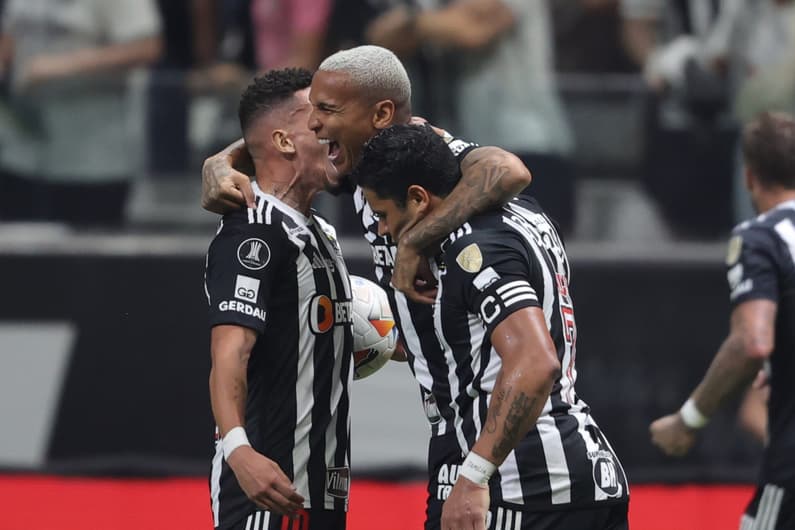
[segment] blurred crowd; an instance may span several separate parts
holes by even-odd
[[[781,0],[0,0],[0,220],[55,220],[77,225],[121,226],[125,223],[125,207],[137,178],[197,180],[201,159],[239,136],[236,123],[237,97],[255,73],[280,66],[316,67],[326,55],[341,48],[369,42],[391,48],[405,61],[413,82],[414,113],[464,138],[505,147],[521,157],[533,173],[535,194],[569,234],[575,227],[578,182],[611,173],[583,163],[592,137],[620,152],[622,139],[609,115],[583,113],[573,120],[568,94],[596,102],[607,93],[625,98],[612,108],[634,107],[639,117],[639,158],[632,174],[675,236],[686,238],[722,238],[735,222],[752,214],[743,186],[737,130],[761,110],[795,110],[795,1]],[[585,137],[579,129],[584,122],[598,134]]]

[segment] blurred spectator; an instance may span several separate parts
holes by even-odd
[[[554,56],[552,29],[546,0],[455,0],[442,7],[417,11],[401,6],[383,16],[370,29],[371,42],[391,48],[404,55],[413,52],[423,43],[454,51],[457,68],[451,89],[455,95],[456,123],[454,130],[457,135],[480,143],[500,146],[519,155],[535,175],[531,193],[540,200],[546,211],[559,222],[564,233],[572,230],[574,218],[574,170],[569,158],[573,146],[572,137],[556,88],[553,67]]]
[[[795,3],[791,0],[758,0],[753,2],[734,2],[731,9],[724,9],[707,44],[706,60],[717,66],[727,68],[735,95],[733,105],[736,117],[742,125],[763,111],[795,112]],[[753,215],[750,199],[743,183],[742,160],[736,164],[734,187],[734,221],[738,222]]]
[[[724,72],[703,61],[707,41],[717,26],[717,21],[723,10],[731,8],[732,0],[715,1],[691,0],[668,2],[661,0],[622,0],[623,34],[628,53],[642,69],[649,91],[646,119],[645,160],[644,180],[646,188],[657,202],[674,232],[681,237],[711,238],[721,236],[731,228],[731,179],[734,147],[737,130],[730,113],[730,92]]]
[[[393,50],[399,55],[412,81],[412,108],[415,115],[421,116],[440,126],[450,126],[453,114],[453,103],[450,97],[450,67],[440,50],[431,46],[425,46],[415,41],[407,24],[412,14],[417,13],[423,8],[429,9],[437,6],[442,0],[335,0],[332,7],[325,49],[331,52],[364,44],[378,44]],[[404,40],[410,43],[404,47]]]
[[[260,71],[274,68],[291,67],[302,67],[313,70],[318,66],[325,53],[324,45],[331,7],[331,0],[251,0],[251,18],[253,23],[257,65]]]
[[[7,0],[3,17],[3,34],[12,45],[10,58],[11,103],[16,125],[0,151],[0,216],[5,219],[37,219],[60,220],[78,224],[118,225],[123,221],[125,202],[136,167],[127,120],[126,75],[134,67],[153,63],[161,52],[160,22],[154,2],[149,0]]]
[[[550,3],[554,23],[556,70],[562,72],[612,73],[633,71],[633,65],[626,53],[620,38],[619,0],[556,0]]]
[[[194,68],[206,68],[214,61],[216,53],[216,30],[214,21],[217,9],[216,0],[157,0],[163,24],[164,53],[153,70],[148,97],[147,136],[150,171],[157,174],[178,174],[187,170],[189,157],[188,132],[188,112],[190,99],[185,80],[189,71]]]

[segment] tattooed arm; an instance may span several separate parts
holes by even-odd
[[[392,279],[393,286],[403,292],[410,298],[418,302],[433,303],[435,297],[434,293],[421,293],[416,290],[415,281],[420,264],[422,252],[446,236],[474,215],[490,208],[504,204],[526,187],[532,179],[530,172],[518,157],[497,147],[478,147],[467,154],[461,164],[462,177],[458,184],[439,206],[402,236],[398,244],[395,267]]]
[[[487,420],[471,451],[498,467],[534,425],[560,372],[560,364],[541,309],[537,307],[527,307],[515,312],[499,323],[491,334],[491,341],[502,362],[487,413]],[[448,498],[443,505],[442,528],[467,528],[484,529],[485,513],[489,505],[488,489],[459,474],[458,478]]]
[[[215,213],[222,214],[238,209],[246,205],[250,207],[254,207],[254,195],[249,175],[254,175],[253,163],[250,157],[243,139],[239,139],[218,153],[206,159],[202,168],[202,193],[201,204],[204,209]]]

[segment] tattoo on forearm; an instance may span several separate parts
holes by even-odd
[[[524,430],[527,418],[535,406],[537,398],[528,396],[521,391],[513,400],[505,420],[503,428],[503,436],[499,438],[492,450],[492,456],[500,460],[504,459],[517,443],[524,434]]]
[[[481,212],[495,205],[504,203],[508,198],[509,191],[502,186],[505,175],[509,172],[508,168],[502,165],[490,165],[485,167],[482,173],[462,179],[458,187],[453,191],[455,199],[451,204],[449,200],[443,202],[444,207],[438,208],[409,232],[410,241],[414,248],[423,249],[428,247],[444,237],[469,219],[473,214]]]
[[[485,427],[486,432],[493,434],[497,431],[497,419],[502,413],[502,408],[505,401],[507,401],[511,391],[510,386],[509,388],[499,391],[492,399],[492,405],[493,411],[489,413]]]
[[[508,172],[507,168],[501,165],[493,165],[485,167],[482,174],[475,178],[464,181],[470,190],[472,209],[477,212],[484,210],[489,207],[503,202],[506,198],[507,191],[502,185],[505,176]]]

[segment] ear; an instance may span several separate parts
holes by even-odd
[[[375,103],[375,111],[372,117],[372,121],[373,127],[377,130],[382,130],[392,125],[395,114],[395,103],[391,100],[383,100]]]
[[[744,183],[747,190],[751,191],[757,182],[756,176],[750,168],[745,164],[744,171]]]
[[[406,206],[420,213],[424,213],[429,208],[431,201],[431,195],[426,189],[419,185],[413,184],[407,189],[406,200]]]
[[[296,150],[295,146],[287,131],[280,129],[275,129],[271,135],[272,142],[277,151],[284,154],[295,154]]]

